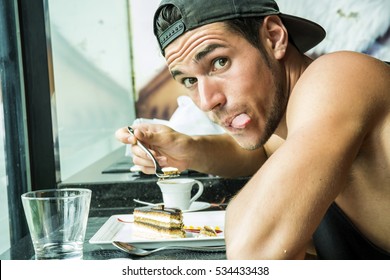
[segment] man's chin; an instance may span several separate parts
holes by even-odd
[[[246,150],[255,150],[263,146],[262,145],[258,140],[251,138],[247,136],[241,135],[231,135],[240,146],[241,147]]]

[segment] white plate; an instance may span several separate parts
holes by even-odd
[[[183,221],[185,226],[203,227],[205,225],[214,227],[218,226],[222,231],[217,237],[197,237],[197,234],[188,232],[185,238],[169,239],[157,239],[153,240],[137,238],[132,236],[133,228],[133,215],[115,215],[111,216],[89,241],[92,244],[102,245],[100,247],[113,247],[112,241],[117,241],[128,242],[138,246],[138,247],[147,249],[170,245],[208,246],[218,246],[225,245],[224,234],[224,225],[225,211],[206,211],[202,212],[197,212],[183,213]]]

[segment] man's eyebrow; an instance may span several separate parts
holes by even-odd
[[[172,69],[171,74],[174,80],[176,76],[181,75],[184,73],[179,70],[173,70]]]
[[[204,58],[206,56],[213,51],[218,48],[226,48],[226,46],[221,44],[213,44],[209,45],[204,49],[195,55],[195,61],[197,61],[197,62]]]
[[[226,46],[221,44],[213,44],[206,46],[206,48],[196,54],[194,60],[198,62],[206,56],[213,51],[218,48],[226,48]],[[170,72],[174,80],[176,76],[181,75],[184,73],[179,70],[174,70]]]

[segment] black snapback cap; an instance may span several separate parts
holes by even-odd
[[[166,47],[177,38],[188,31],[207,24],[238,18],[255,17],[264,17],[270,15],[278,15],[282,20],[288,31],[290,37],[300,52],[304,53],[315,46],[324,39],[326,32],[320,25],[311,21],[298,17],[281,13],[276,2],[272,0],[162,0],[154,15],[154,33],[157,38],[161,51],[163,54]],[[159,36],[156,29],[156,21],[162,8],[170,4],[175,6],[180,10],[182,18],[170,26]]]

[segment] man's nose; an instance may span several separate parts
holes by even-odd
[[[198,80],[199,102],[199,107],[202,111],[207,112],[211,111],[216,108],[223,105],[225,102],[225,97],[223,92],[223,88],[218,81],[206,78],[204,79]]]

